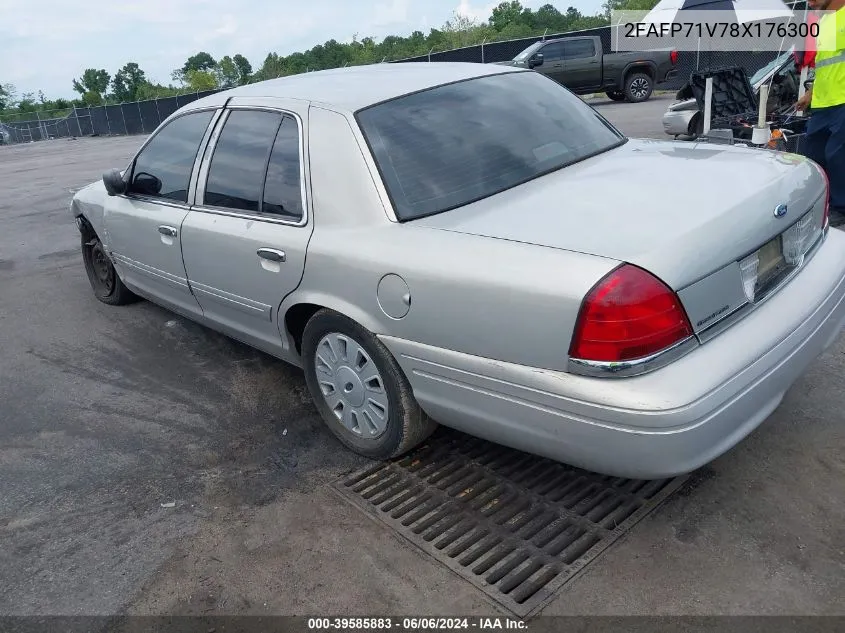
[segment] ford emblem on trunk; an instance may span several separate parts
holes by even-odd
[[[774,216],[779,218],[783,217],[788,213],[788,209],[786,204],[780,204],[774,208]]]

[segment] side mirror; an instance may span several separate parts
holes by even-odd
[[[154,175],[144,172],[139,172],[134,175],[133,182],[133,192],[134,192],[144,195],[157,196],[160,194],[163,184],[161,180]]]
[[[529,68],[533,68],[542,65],[544,61],[544,57],[542,53],[538,52],[533,55],[529,60]]]
[[[126,183],[118,169],[111,169],[103,174],[102,178],[106,190],[109,196],[113,196],[121,194],[126,191]]]

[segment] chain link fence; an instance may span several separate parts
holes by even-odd
[[[186,104],[218,91],[211,90],[164,98],[110,105],[71,108],[57,111],[41,111],[0,116],[0,135],[6,143],[23,143],[69,137],[148,134],[154,131],[167,117]]]
[[[67,137],[145,134],[153,132],[161,122],[183,105],[219,91],[213,90],[171,97],[123,104],[69,109],[61,111],[0,116],[0,142],[19,143]],[[582,36],[599,36],[604,52],[612,52],[611,27],[606,27],[563,33],[546,33],[537,36],[512,40],[492,42],[439,52],[432,50],[428,54],[400,60],[382,60],[389,63],[446,62],[492,63],[510,60],[530,45],[541,40]],[[779,54],[774,51],[741,52],[731,51],[678,51],[677,74],[670,80],[656,86],[657,90],[677,91],[685,85],[694,71],[710,68],[741,67],[750,75],[776,58]],[[803,1],[786,3],[795,11],[804,11],[807,4]]]

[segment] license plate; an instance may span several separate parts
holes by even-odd
[[[784,260],[780,235],[763,246],[758,250],[758,285],[763,286],[773,277],[779,273],[783,266]]]
[[[770,287],[776,284],[782,276],[783,272],[787,267],[783,252],[782,243],[782,237],[778,236],[767,243],[757,251],[757,277],[754,290],[755,299],[767,293]]]
[[[805,256],[822,234],[822,225],[823,205],[817,204],[815,208],[806,214],[791,227],[765,244],[756,251],[739,262],[743,288],[749,302],[754,302],[763,298],[789,274],[790,270],[802,264]]]
[[[740,262],[740,268],[744,290],[748,300],[753,302],[764,295],[769,286],[776,282],[786,265],[783,253],[781,236],[778,236],[765,244],[760,248]]]

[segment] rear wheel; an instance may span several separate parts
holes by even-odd
[[[633,103],[643,102],[650,98],[653,91],[653,83],[651,78],[647,73],[631,73],[625,80],[624,94],[627,101]]]
[[[606,93],[607,97],[614,101],[620,102],[625,100],[627,95],[622,91],[607,91]]]
[[[334,311],[321,309],[308,321],[303,335],[302,346],[303,367],[310,394],[325,423],[340,441],[357,453],[372,459],[388,459],[402,455],[426,439],[437,426],[422,410],[414,399],[411,387],[398,364],[382,343],[371,333],[354,321]]]
[[[124,305],[137,301],[138,297],[125,286],[118,275],[104,247],[98,237],[94,234],[82,235],[82,251],[85,268],[95,297],[102,302],[111,305]]]

